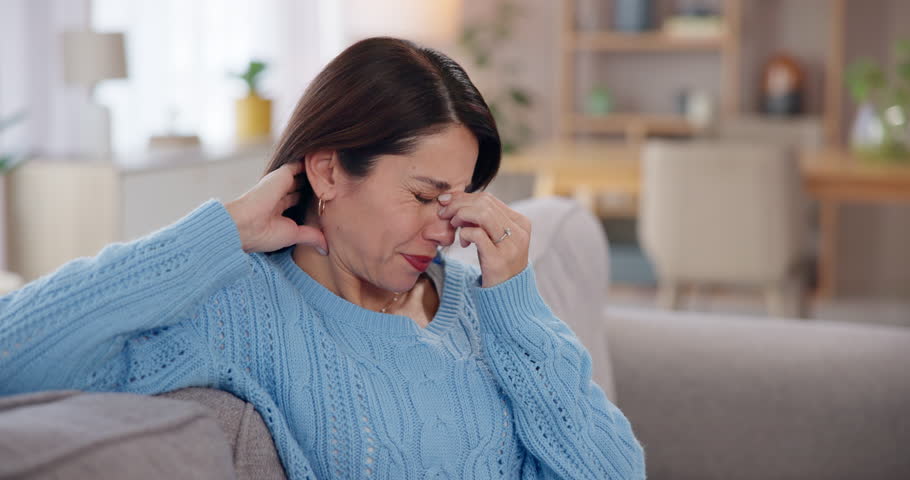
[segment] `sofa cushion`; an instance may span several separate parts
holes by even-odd
[[[214,417],[225,434],[233,453],[234,467],[238,480],[259,479],[284,480],[286,475],[276,450],[270,433],[262,418],[251,403],[242,400],[227,392],[205,388],[187,388],[159,395],[164,397],[195,402],[209,408]]]
[[[0,398],[0,478],[29,479],[33,478],[152,479],[170,478],[221,479],[235,478],[230,448],[220,427],[205,407],[191,402],[121,393],[85,393],[73,391],[54,391]]]
[[[512,208],[529,218],[533,224],[529,257],[534,270],[540,294],[556,315],[572,329],[592,356],[592,376],[613,402],[617,400],[602,314],[609,282],[609,263],[607,238],[598,219],[577,202],[565,198],[550,197],[520,201],[511,204]],[[447,252],[448,256],[476,265],[478,260],[475,246],[460,248],[457,240]]]
[[[910,328],[817,320],[808,321],[738,315],[664,311],[625,307],[608,307],[606,314],[617,384],[623,403],[623,410],[648,454],[648,479],[791,479],[814,480],[855,479],[910,479],[910,415],[906,415],[910,399]]]

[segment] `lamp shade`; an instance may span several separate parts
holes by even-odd
[[[63,34],[64,70],[64,80],[66,84],[75,85],[93,86],[97,82],[108,79],[123,78],[127,77],[124,43],[124,35],[120,33],[101,33],[86,31],[70,31]]]
[[[349,39],[356,40],[374,36],[392,36],[429,44],[444,44],[455,41],[460,24],[461,12],[461,0],[387,0],[383,1],[369,0],[346,0],[345,4],[346,8],[344,16]]]

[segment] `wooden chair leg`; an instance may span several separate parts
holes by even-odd
[[[680,310],[680,286],[678,282],[672,281],[662,281],[659,281],[657,302],[659,307],[668,310]]]
[[[767,285],[764,290],[767,315],[775,317],[787,317],[785,306],[786,288],[786,282],[782,281]]]
[[[798,269],[791,275],[789,287],[790,299],[792,307],[792,317],[805,319],[809,318],[809,299],[807,293],[807,287],[806,282],[805,269]]]
[[[807,318],[808,312],[808,308],[803,279],[798,274],[794,274],[785,279],[766,286],[764,291],[767,313],[771,316],[789,318]]]

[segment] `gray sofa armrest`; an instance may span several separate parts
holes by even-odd
[[[626,414],[646,451],[649,478],[750,479],[794,478],[805,479],[887,479],[910,478],[910,413],[910,329],[857,324],[646,311],[611,307],[605,310],[605,320],[620,409]]]
[[[159,395],[162,397],[193,402],[207,408],[224,433],[232,451],[236,478],[240,480],[286,480],[286,475],[269,431],[264,421],[253,405],[227,392],[208,388],[186,388]]]
[[[195,478],[200,479],[235,479],[230,449],[221,430],[208,411],[201,405],[169,399],[121,393],[85,393],[74,391],[53,391],[4,397],[0,397],[0,479],[123,479]]]

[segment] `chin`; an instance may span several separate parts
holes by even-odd
[[[400,292],[411,290],[415,286],[417,281],[419,277],[419,273],[415,275],[410,275],[409,274],[410,278],[406,280],[396,282],[393,291]]]

